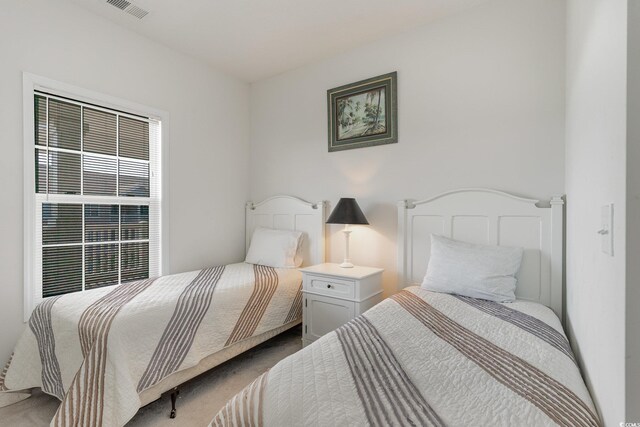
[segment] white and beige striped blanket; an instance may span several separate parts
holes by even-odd
[[[429,292],[412,286],[386,300],[347,324],[280,362],[232,399],[212,420],[211,426],[365,426],[539,426],[552,425],[575,426],[599,426],[600,422],[559,321],[551,310],[539,304],[518,301],[510,304],[501,304],[469,298]]]
[[[138,411],[141,402],[138,395],[172,373],[195,366],[204,358],[233,344],[301,319],[301,273],[294,269],[279,269],[241,263],[135,282],[47,299],[36,308],[6,368],[0,376],[0,405],[16,399],[12,392],[37,387],[63,401],[50,425],[61,426],[122,426]]]

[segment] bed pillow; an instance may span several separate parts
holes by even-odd
[[[431,235],[431,255],[425,277],[421,286],[427,290],[460,295],[499,302],[510,302],[515,301],[516,275],[520,267],[524,249],[515,247],[479,245],[450,239],[441,236]]]
[[[299,253],[302,241],[302,233],[297,231],[279,230],[259,227],[254,230],[249,249],[246,257],[245,262],[253,264],[257,264],[279,268],[294,268],[300,266],[303,260]]]

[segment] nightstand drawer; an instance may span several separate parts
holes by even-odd
[[[347,298],[354,298],[355,294],[355,282],[351,281],[332,278],[319,276],[307,275],[304,286],[304,290],[310,292],[329,296]]]

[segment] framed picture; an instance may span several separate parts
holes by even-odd
[[[387,74],[331,89],[327,91],[328,109],[328,129],[329,135],[328,148],[329,152],[394,143],[398,142],[397,115],[397,71]]]

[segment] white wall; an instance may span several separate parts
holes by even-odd
[[[567,313],[568,331],[585,376],[602,417],[607,425],[616,425],[625,420],[625,274],[626,145],[627,0],[569,0],[567,14],[567,109],[566,130],[567,254]],[[600,239],[596,232],[600,227],[600,206],[609,203],[615,203],[614,224],[614,258],[602,253]]]
[[[0,124],[1,133],[0,178],[2,189],[0,216],[0,286],[2,290],[0,301],[0,365],[6,361],[23,327],[23,287],[22,260],[23,248],[22,71],[29,72],[166,111],[170,113],[170,264],[172,273],[242,259],[244,246],[243,232],[244,228],[244,207],[248,194],[249,86],[234,79],[217,73],[201,63],[133,33],[64,1],[22,0],[3,3],[0,15]]]
[[[640,25],[640,1],[629,1],[628,30],[628,83],[627,94],[628,98],[627,125],[627,216],[626,220],[627,244],[627,273],[626,313],[627,317],[626,334],[626,420],[637,422],[640,418],[640,360],[640,287],[640,214]]]
[[[544,200],[564,192],[565,2],[554,0],[498,0],[394,37],[376,42],[333,58],[253,84],[251,92],[251,197],[258,199],[277,193],[290,193],[312,200],[330,200],[333,206],[341,196],[356,197],[372,227],[355,227],[351,238],[354,263],[385,267],[384,284],[387,295],[396,290],[396,201],[406,198],[423,198],[457,187],[490,187]],[[327,153],[326,91],[332,87],[398,70],[399,144]],[[330,261],[341,261],[344,244],[340,226],[331,226],[328,253]]]

